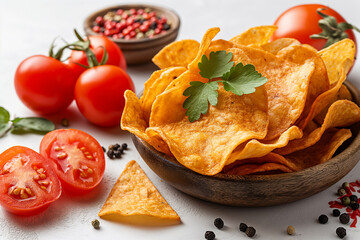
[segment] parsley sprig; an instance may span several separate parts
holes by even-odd
[[[218,84],[223,82],[224,89],[240,96],[244,94],[249,94],[255,92],[255,88],[261,86],[267,82],[267,78],[262,76],[261,74],[256,71],[254,66],[250,64],[244,66],[241,62],[234,66],[234,62],[230,61],[233,56],[231,52],[227,53],[226,51],[218,51],[209,53],[209,58],[205,55],[203,55],[198,65],[200,71],[200,75],[204,78],[209,79],[209,82],[204,83],[200,81],[194,81],[190,82],[190,86],[184,91],[183,95],[188,97],[183,104],[184,109],[188,109],[185,114],[188,118],[190,122],[194,122],[200,118],[201,114],[207,114],[209,103],[214,106],[217,104],[218,92]],[[211,81],[216,78],[222,78],[220,80]]]

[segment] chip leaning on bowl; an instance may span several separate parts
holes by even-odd
[[[343,83],[354,61],[355,45],[350,39],[344,39],[319,52],[310,46],[300,44],[297,40],[286,38],[270,42],[271,35],[276,30],[276,26],[258,26],[250,29],[228,40],[214,39],[220,28],[212,28],[207,30],[200,44],[194,40],[183,40],[174,42],[164,48],[154,57],[153,62],[161,69],[154,72],[145,84],[144,92],[140,99],[131,91],[125,92],[126,103],[121,122],[122,129],[129,131],[147,142],[159,151],[176,158],[179,163],[196,172],[206,175],[214,175],[221,172],[229,174],[243,175],[298,171],[329,160],[343,142],[352,136],[349,126],[360,121],[360,109],[352,100],[351,94]],[[190,95],[197,91],[201,92],[195,97]],[[239,81],[231,83],[232,78]]]

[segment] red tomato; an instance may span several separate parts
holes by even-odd
[[[117,44],[112,41],[106,37],[98,35],[94,35],[89,37],[90,43],[90,48],[94,53],[98,61],[100,62],[103,56],[104,52],[104,47],[108,54],[108,61],[105,63],[108,65],[113,65],[122,68],[125,72],[127,67],[125,58],[121,50],[117,45]],[[88,66],[87,55],[82,51],[77,51],[73,50],[71,53],[68,64],[75,72],[77,76],[78,76],[87,69],[75,64],[79,63],[83,65]]]
[[[125,103],[124,94],[125,90],[129,89],[135,91],[134,85],[128,74],[124,71],[121,68],[109,65],[102,65],[86,70],[79,78],[75,87],[75,97],[76,103],[81,113],[91,122],[97,125],[106,127],[119,126],[122,113]]]
[[[58,129],[50,132],[44,136],[40,144],[40,154],[47,159],[51,160],[52,165],[64,188],[64,189],[74,193],[84,193],[94,188],[99,184],[103,177],[105,168],[105,159],[103,150],[99,143],[90,135],[82,131],[74,129]]]
[[[327,15],[335,17],[338,23],[342,22],[346,22],[344,18],[338,13],[334,10],[326,6],[318,4],[306,4],[304,5],[299,5],[291,8],[282,13],[276,20],[274,24],[278,26],[278,28],[275,32],[272,39],[274,40],[286,37],[290,38],[294,38],[298,40],[303,44],[307,44],[311,45],[317,49],[317,50],[321,50],[324,46],[327,40],[323,39],[313,39],[309,37],[312,35],[321,33],[322,31],[318,24],[319,20],[323,18],[315,11],[319,8],[328,8],[322,11],[321,12]],[[352,40],[356,43],[356,39],[354,34],[352,30],[345,31]]]
[[[19,215],[32,215],[40,212],[46,209],[49,205],[60,197],[61,193],[61,184],[51,166],[51,163],[36,152],[28,148],[19,146],[9,148],[0,155],[0,203],[6,210]]]
[[[62,62],[51,57],[40,55],[35,55],[24,60],[18,67],[16,71],[14,80],[16,92],[21,101],[30,109],[41,114],[51,114],[63,111],[67,108],[74,99],[73,90],[77,79],[72,70],[67,64],[62,63]]]

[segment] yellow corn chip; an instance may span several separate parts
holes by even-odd
[[[180,218],[177,213],[173,210],[148,178],[144,172],[136,162],[133,160],[128,163],[112,189],[107,199],[98,215],[104,219],[139,225],[170,225],[180,223]]]
[[[199,44],[196,40],[192,40],[186,39],[188,40],[183,40],[174,42],[166,46],[159,52],[153,57],[152,61],[161,69],[178,66],[187,67],[189,63],[193,61],[197,54],[199,49]]]
[[[300,43],[298,40],[291,38],[281,38],[276,40],[265,44],[260,46],[262,49],[275,55],[281,50],[287,47],[293,46],[296,45],[300,45]]]
[[[147,95],[142,98],[141,97],[142,103],[142,107],[144,112],[144,116],[147,122],[149,121],[151,109],[152,105],[155,100],[155,98],[165,90],[169,84],[173,81],[184,72],[187,70],[185,67],[171,67],[162,72],[160,76],[153,84],[149,89]]]
[[[273,140],[265,141],[258,140],[254,139],[242,144],[235,149],[232,153],[227,161],[226,165],[230,164],[235,161],[242,162],[238,160],[243,160],[251,158],[257,158],[262,157],[268,154],[275,149],[283,147],[287,145],[289,141],[301,138],[303,134],[301,130],[296,126],[292,126],[277,138]]]
[[[274,139],[281,135],[287,129],[299,118],[304,108],[306,100],[309,82],[312,75],[315,69],[313,52],[302,46],[292,46],[290,50],[280,56],[272,54],[263,50],[244,46],[240,46],[228,50],[233,53],[233,61],[236,63],[250,64],[254,65],[256,70],[269,80],[265,85],[268,96],[269,108],[269,128],[266,140]]]
[[[275,152],[284,155],[290,154],[290,153],[304,149],[313,145],[318,142],[325,131],[330,128],[339,127],[346,127],[360,121],[360,108],[354,103],[350,101],[346,100],[338,100],[332,104],[327,113],[324,122],[321,127],[311,131],[304,131],[304,138],[294,140],[289,142],[288,145],[280,149],[275,150]]]
[[[303,169],[308,168],[327,161],[333,156],[336,151],[342,144],[344,142],[352,136],[350,129],[341,129],[331,128],[326,131],[318,142],[312,146],[299,151],[294,152],[288,155],[285,155],[284,157],[298,166],[299,169]]]
[[[159,137],[153,136],[151,137],[145,132],[148,126],[148,122],[145,119],[140,100],[137,98],[136,94],[129,90],[126,90],[124,94],[126,102],[125,105],[121,120],[121,128],[130,132],[134,134],[150,144],[157,150],[166,154],[171,155],[170,151],[166,143]]]
[[[210,46],[212,40],[220,30],[218,27],[216,27],[208,29],[204,35],[200,44],[200,47],[195,58],[193,60],[188,66],[188,69],[193,72],[198,72],[198,64],[201,60],[202,57]]]
[[[229,41],[234,43],[237,45],[257,45],[259,46],[268,43],[271,37],[277,28],[277,26],[269,25],[271,26],[259,26],[251,28],[240,34],[230,39]]]
[[[321,56],[325,63],[329,79],[329,82],[331,85],[335,83],[340,79],[342,68],[344,68],[346,75],[353,64],[356,51],[356,48],[354,43],[351,39],[347,38],[335,43],[324,49],[318,52]],[[343,67],[343,64],[345,61],[346,63]]]

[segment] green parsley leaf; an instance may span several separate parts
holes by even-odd
[[[227,53],[226,51],[219,51],[215,52],[211,52],[209,55],[209,60],[206,55],[203,55],[198,65],[200,71],[200,75],[204,78],[211,80],[211,79],[220,77],[224,74],[229,71],[234,64],[231,60],[233,55],[231,52]]]
[[[241,62],[235,66],[231,68],[229,72],[225,73],[221,78],[225,81],[220,81],[223,83],[224,89],[240,96],[244,94],[249,94],[255,92],[255,88],[261,86],[267,82],[267,78],[261,76],[261,74],[256,71],[254,66],[250,64],[244,66]]]
[[[267,78],[262,76],[261,74],[256,71],[254,66],[250,64],[245,65],[238,63],[235,67],[231,59],[233,55],[231,52],[227,53],[224,51],[218,51],[209,53],[209,59],[204,55],[202,56],[201,61],[198,65],[199,66],[200,74],[203,78],[209,79],[209,82],[205,83],[198,81],[189,82],[191,86],[184,91],[183,95],[188,97],[183,104],[183,108],[187,109],[185,114],[188,118],[190,122],[194,122],[200,118],[201,114],[207,114],[209,103],[214,106],[217,104],[218,92],[218,83],[222,82],[225,90],[231,92],[240,96],[244,94],[249,94],[255,92],[255,88],[267,83]],[[212,81],[210,80],[221,77],[222,80]]]
[[[0,107],[0,123],[3,124],[7,123],[10,119],[10,115],[8,111],[4,108],[2,107]]]
[[[191,86],[184,91],[183,96],[190,96],[184,101],[183,105],[184,109],[187,109],[186,114],[189,118],[189,122],[194,122],[200,118],[201,114],[206,114],[208,110],[208,102],[212,105],[216,105],[217,103],[218,91],[217,93],[218,86],[218,82],[213,82],[203,83],[199,81],[194,81],[190,82]]]

